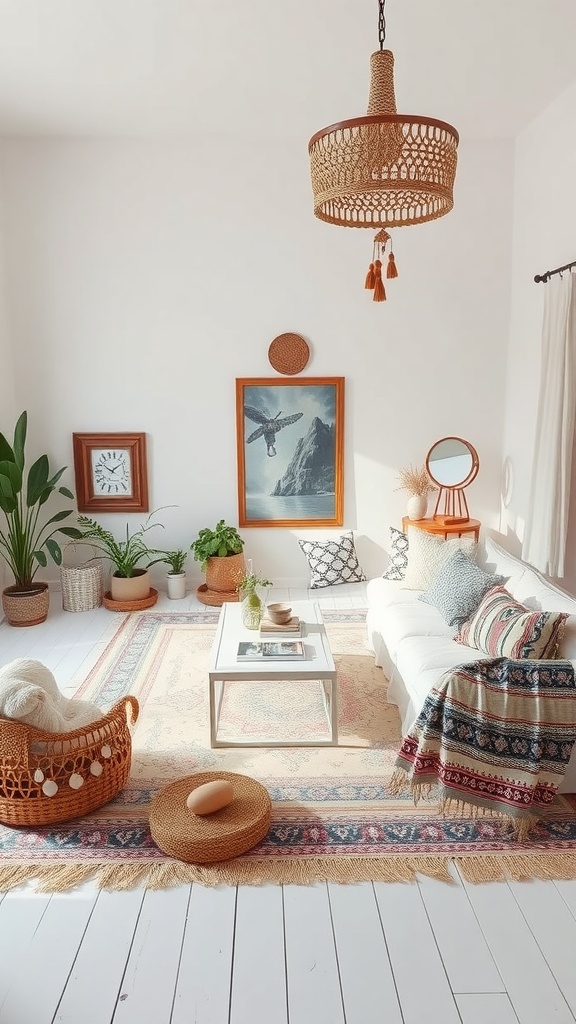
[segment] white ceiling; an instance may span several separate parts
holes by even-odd
[[[0,135],[179,135],[221,134],[306,139],[322,126],[366,112],[370,53],[378,47],[376,0],[0,0]],[[395,53],[398,112],[435,116],[453,123],[463,137],[512,137],[576,78],[576,0],[386,0],[387,46]]]

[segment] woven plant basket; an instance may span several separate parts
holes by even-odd
[[[63,609],[72,612],[82,612],[98,607],[102,604],[103,590],[103,579],[102,566],[100,561],[91,566],[88,562],[80,566],[68,566],[63,564],[60,569]]]
[[[246,570],[245,558],[243,552],[225,557],[212,556],[207,559],[206,572],[206,585],[208,590],[218,593],[227,593],[235,591],[238,582]]]
[[[123,787],[128,779],[131,762],[131,739],[130,728],[137,720],[139,709],[137,698],[127,695],[117,702],[109,713],[87,727],[66,733],[50,733],[10,719],[0,718],[0,822],[15,827],[32,827],[46,825],[82,816],[110,801]]]
[[[38,583],[27,592],[23,592],[16,584],[7,588],[2,592],[2,604],[7,621],[13,626],[22,627],[36,625],[46,620],[48,614],[50,597],[48,583]]]

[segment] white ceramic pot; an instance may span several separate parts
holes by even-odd
[[[186,595],[186,575],[185,571],[180,573],[166,573],[168,599],[183,599]]]
[[[415,521],[425,518],[427,509],[427,497],[424,495],[411,495],[408,500],[407,505],[407,514],[409,519]]]
[[[145,599],[149,596],[150,588],[150,578],[148,570],[136,569],[133,576],[128,578],[117,576],[114,572],[111,577],[111,596],[113,600],[120,601],[133,601]]]

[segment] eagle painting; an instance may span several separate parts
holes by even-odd
[[[273,418],[266,408],[259,409],[246,405],[244,409],[245,415],[254,422],[261,424],[246,439],[247,445],[260,437],[264,437],[268,456],[272,457],[277,454],[275,446],[276,434],[282,429],[300,419],[304,414],[300,412],[279,419],[281,410]]]

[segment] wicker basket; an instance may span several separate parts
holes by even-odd
[[[131,741],[130,726],[136,722],[139,710],[137,698],[127,695],[117,702],[107,715],[85,728],[65,733],[50,733],[10,719],[0,718],[0,822],[12,826],[42,826],[82,816],[110,801],[124,786],[128,778],[131,761]]]
[[[81,566],[67,566],[63,564],[60,569],[61,580],[63,609],[72,612],[82,612],[98,607],[102,604],[103,592],[103,579],[102,566],[100,561],[93,565],[89,564],[90,560]]]

